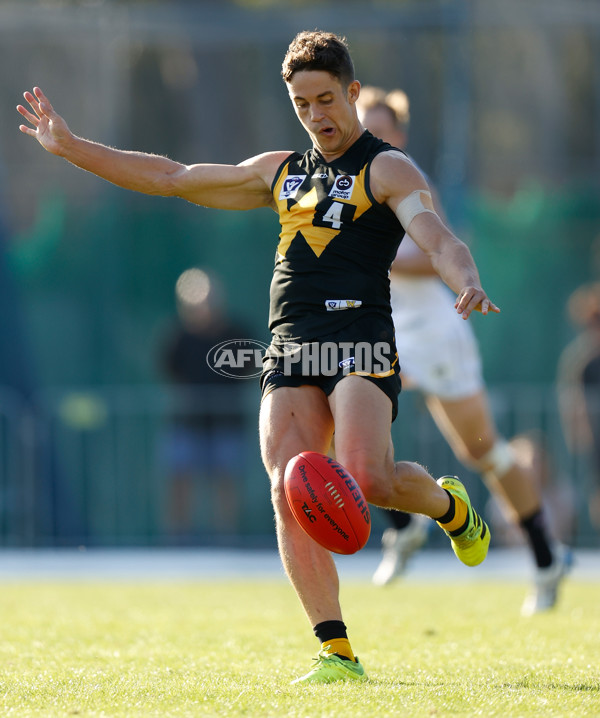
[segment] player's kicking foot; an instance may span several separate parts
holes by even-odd
[[[292,681],[292,684],[307,683],[320,683],[324,684],[339,681],[360,681],[367,680],[367,675],[360,661],[356,657],[356,662],[346,659],[341,658],[335,654],[328,654],[325,649],[319,652],[316,662],[313,668],[305,675]]]
[[[444,476],[440,478],[437,482],[441,487],[466,504],[467,508],[467,517],[462,527],[453,531],[445,531],[451,540],[453,551],[462,563],[468,566],[475,566],[483,562],[487,555],[490,539],[490,529],[473,508],[464,485],[455,477]]]
[[[372,580],[375,585],[383,586],[388,584],[404,572],[408,559],[426,542],[429,518],[419,515],[413,515],[405,528],[399,529],[391,527],[385,530],[382,537],[382,545],[383,553],[381,561],[374,574]]]
[[[573,560],[571,549],[563,545],[558,545],[555,550],[553,563],[549,567],[537,569],[532,590],[526,597],[521,610],[522,616],[530,616],[553,608],[557,601],[559,585],[572,566]]]

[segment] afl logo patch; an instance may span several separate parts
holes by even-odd
[[[284,179],[279,196],[279,200],[291,199],[295,198],[299,189],[306,177],[306,175],[289,175]]]
[[[329,197],[340,199],[350,199],[352,195],[355,180],[355,176],[345,175],[341,175],[335,178],[334,184],[329,194]]]

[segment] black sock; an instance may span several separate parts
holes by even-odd
[[[330,620],[319,623],[312,629],[320,643],[323,644],[331,640],[338,638],[348,638],[347,634],[346,627],[343,621],[334,620]]]
[[[449,497],[450,501],[450,505],[448,510],[443,516],[433,519],[437,522],[441,524],[446,524],[453,520],[455,515],[455,499],[453,495],[446,489],[444,489]]]
[[[520,524],[525,532],[530,545],[534,553],[536,563],[539,568],[545,568],[551,565],[553,561],[552,550],[548,538],[542,509],[538,509],[530,516],[521,520]]]
[[[412,514],[401,511],[390,509],[392,510],[384,510],[387,518],[389,519],[394,529],[398,530],[402,530],[408,527],[412,520]]]

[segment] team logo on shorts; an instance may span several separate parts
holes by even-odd
[[[293,199],[295,198],[300,187],[306,178],[306,175],[288,175],[284,181],[280,191],[279,200]]]
[[[355,176],[345,175],[341,175],[335,178],[334,184],[329,194],[329,197],[340,199],[348,200],[351,198],[355,181]]]
[[[338,365],[340,368],[350,370],[350,369],[354,369],[356,363],[354,355],[339,362]]]

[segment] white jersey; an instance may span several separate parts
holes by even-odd
[[[406,388],[414,388],[443,399],[459,399],[474,395],[483,389],[483,383],[481,360],[476,339],[469,321],[463,319],[454,308],[455,296],[437,276],[398,276],[391,273],[391,299],[400,367]]]

